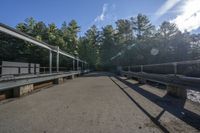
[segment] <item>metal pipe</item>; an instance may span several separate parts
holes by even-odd
[[[57,61],[56,59],[57,63],[56,61],[57,72],[59,72],[59,47],[57,47]]]
[[[77,59],[77,70],[78,72],[79,65],[79,61]]]
[[[52,51],[50,49],[49,54],[49,73],[52,73]]]
[[[141,72],[143,72],[143,65],[141,65]]]
[[[82,70],[84,70],[84,63],[82,61]]]
[[[73,58],[73,71],[75,71],[75,60]]]
[[[176,76],[177,72],[177,63],[173,63],[174,67],[174,73]]]
[[[28,35],[13,28],[8,26],[1,23],[0,24],[0,31],[15,37],[21,39],[25,41],[27,41],[33,44],[52,51],[55,52],[57,52],[57,50],[55,46],[53,46],[41,41],[39,41],[36,39]],[[70,58],[75,59],[81,61],[80,59],[69,54],[61,50],[59,50],[59,54],[66,56]]]
[[[0,31],[15,37],[21,39],[25,41],[27,41],[36,45],[47,49],[50,50],[51,48],[45,44],[41,42],[40,42],[32,37],[29,36],[21,32],[16,30],[16,29],[9,27],[0,23]]]

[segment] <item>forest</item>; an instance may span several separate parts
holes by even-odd
[[[128,19],[120,19],[115,22],[115,25],[107,25],[99,29],[94,25],[90,27],[82,37],[77,34],[81,31],[81,27],[74,19],[69,22],[63,22],[62,26],[59,28],[55,23],[47,24],[41,21],[37,21],[33,18],[28,18],[23,22],[16,25],[16,29],[29,35],[39,40],[54,46],[59,46],[63,50],[88,62],[91,68],[99,70],[106,70],[118,66],[138,65],[163,63],[170,62],[200,59],[200,34],[196,34],[187,32],[181,32],[175,24],[166,21],[162,22],[160,26],[157,27],[153,25],[148,17],[143,14],[139,14],[135,17],[132,17]],[[28,62],[39,63],[43,66],[48,66],[48,52],[40,48],[28,43],[0,32],[0,45],[1,43],[0,61],[13,61]],[[69,59],[62,58],[61,66],[69,65]]]

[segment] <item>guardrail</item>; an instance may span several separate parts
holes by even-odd
[[[17,79],[4,82],[0,82],[0,91],[16,87],[25,85],[29,84],[38,83],[42,82],[56,79],[70,76],[78,75],[83,74],[88,72],[90,71],[86,70],[84,71],[75,71],[61,72],[57,73],[45,74],[37,75],[21,77],[17,78]]]
[[[32,91],[34,87],[34,84],[39,84],[43,82],[47,82],[50,81],[56,84],[62,83],[66,78],[74,78],[74,76],[89,72],[86,69],[88,68],[89,64],[86,62],[82,60],[77,56],[75,56],[61,50],[58,46],[54,46],[41,41],[6,25],[0,23],[0,32],[4,33],[11,36],[22,40],[31,43],[31,44],[47,50],[49,51],[49,61],[48,59],[49,64],[44,65],[49,67],[40,67],[39,64],[29,63],[24,64],[16,66],[7,62],[7,65],[3,64],[3,60],[0,67],[0,72],[4,72],[0,74],[0,97],[4,90],[5,91],[10,91],[9,89],[13,90],[15,94],[16,91],[18,96],[22,95],[25,93]],[[65,58],[69,58],[72,62],[71,61],[72,66],[70,67],[60,67],[61,63],[60,62],[60,55],[64,56]],[[53,60],[54,58],[55,59],[56,66],[57,67],[52,67],[53,65]],[[56,55],[53,59],[53,51]],[[6,71],[1,71],[4,70]]]
[[[146,81],[150,81],[159,83],[167,85],[168,91],[173,93],[174,95],[179,96],[181,96],[177,93],[182,93],[181,97],[186,97],[186,89],[192,89],[190,90],[200,91],[200,77],[197,76],[200,76],[200,60],[192,60],[194,61],[189,61],[177,62],[158,64],[146,65],[132,66],[128,66],[122,67],[121,71],[121,75],[129,77],[133,77],[138,79],[139,81],[140,82],[145,83]],[[189,69],[190,71],[187,70]]]
[[[23,66],[0,66],[0,69],[5,68],[16,68],[18,71],[18,73],[14,74],[0,74],[0,76],[12,75],[16,75],[31,74],[40,74],[49,73],[50,71],[49,72],[49,67],[41,67],[33,66],[35,67],[27,66],[29,67]],[[28,69],[28,73],[23,73],[20,71],[24,68],[27,68]],[[59,67],[59,70],[64,70],[62,71],[70,70],[65,67]],[[52,67],[52,72],[56,71],[57,68],[56,67]],[[31,70],[32,68],[33,72]],[[36,71],[39,70],[39,72]]]
[[[1,73],[2,68],[12,68],[17,69],[17,73],[9,74],[2,74],[0,73],[0,82],[3,81],[11,80],[16,79],[17,79],[23,76],[24,77],[31,77],[31,75],[49,74],[51,73],[55,74],[56,73],[60,73],[72,71],[72,68],[70,69],[66,67],[59,67],[59,72],[57,72],[57,67],[52,67],[52,69],[50,72],[49,67],[41,67],[33,66],[35,67],[30,66],[26,67],[27,66],[0,66],[0,71]],[[26,73],[22,72],[22,69],[27,69],[27,72]],[[80,66],[77,71],[79,70],[83,70]]]
[[[173,62],[169,63],[155,64],[146,65],[128,66],[121,67],[123,68],[121,69],[125,71],[138,72],[142,72],[158,74],[170,74],[179,75],[183,75],[191,77],[200,77],[200,60],[192,60],[190,61]]]
[[[47,83],[52,84],[59,84],[63,83],[66,79],[72,79],[76,76],[90,72],[90,70],[82,70],[80,71],[72,71],[55,73],[43,74],[35,75],[23,76],[19,77],[14,80],[12,80],[4,82],[0,82],[0,97],[2,95],[4,100],[5,99],[11,97],[18,97],[33,91],[33,90],[38,88],[34,86],[45,84]],[[0,98],[0,100],[2,100],[1,97]]]
[[[157,74],[153,74],[141,72],[135,73],[136,72],[125,71],[121,71],[121,74],[129,77],[133,77],[138,79],[141,80],[142,78],[144,82],[144,80],[160,83],[166,85],[171,85],[178,86],[184,88],[188,88],[193,90],[200,91],[200,78],[190,77],[174,75]]]
[[[62,55],[69,58],[73,60],[73,68],[76,68],[75,67],[75,62],[77,62],[77,67],[80,62],[83,66],[85,65],[87,66],[88,65],[87,62],[84,61],[75,56],[71,55],[70,54],[63,51],[57,46],[57,47],[54,46],[38,40],[22,32],[15,29],[4,24],[0,23],[0,32],[3,32],[4,33],[12,36],[23,40],[40,47],[48,50],[49,52],[49,69],[51,73],[52,67],[52,52],[55,52],[56,54],[56,63],[57,73],[59,70],[59,63],[60,65],[59,61],[60,55]],[[72,69],[74,70],[76,69],[74,69]]]

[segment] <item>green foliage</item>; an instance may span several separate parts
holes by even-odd
[[[80,57],[85,60],[89,63],[91,67],[96,68],[99,64],[99,31],[98,33],[97,29],[95,25],[93,26],[85,33],[85,37],[81,37],[79,43],[79,48],[78,52]]]
[[[92,68],[99,69],[99,68],[108,70],[110,68],[118,66],[147,64],[177,61],[199,59],[200,55],[200,34],[181,33],[175,24],[165,21],[157,28],[153,25],[151,23],[148,17],[142,14],[138,14],[136,17],[132,17],[129,19],[118,19],[115,26],[107,25],[99,29],[94,25],[87,31],[83,37],[78,37],[78,33],[80,32],[80,27],[74,19],[68,23],[64,21],[60,29],[53,23],[47,25],[41,21],[38,22],[32,18],[26,19],[24,23],[20,23],[15,27],[19,30],[42,41],[54,46],[59,46],[63,50],[80,58],[87,61]],[[48,64],[48,52],[40,48],[23,41],[7,35],[0,33],[0,42],[1,46],[0,59],[3,60],[33,62],[39,63],[42,65]],[[61,58],[61,64],[66,66],[67,59]],[[111,59],[112,57],[116,58]]]
[[[134,18],[132,16],[131,20],[133,29],[138,39],[145,39],[145,38],[153,36],[153,35],[155,28],[151,23],[147,16],[142,14],[138,14],[138,16]]]

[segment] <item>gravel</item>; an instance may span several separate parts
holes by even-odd
[[[200,103],[200,92],[199,91],[189,90],[188,88],[187,93],[187,98],[194,102]]]

